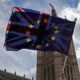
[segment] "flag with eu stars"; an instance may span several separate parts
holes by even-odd
[[[5,46],[7,51],[17,51],[23,49],[28,49],[42,51],[57,51],[59,52],[67,55],[68,54],[68,50],[70,45],[70,41],[71,41],[74,28],[75,24],[75,21],[68,21],[68,20],[53,16],[50,15],[46,13],[41,13],[41,12],[29,9],[19,8],[20,7],[17,7],[13,8],[12,14],[8,23],[6,31],[6,36],[4,46]]]

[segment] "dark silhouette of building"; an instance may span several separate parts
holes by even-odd
[[[60,76],[61,76],[62,69],[64,62],[65,55],[62,54],[58,52],[53,52],[47,51],[49,52],[45,51],[38,51],[37,56],[37,73],[36,77],[37,79],[35,80],[60,80]],[[69,53],[65,69],[64,72],[65,72],[64,76],[65,74],[65,79],[68,80],[80,80],[80,76],[77,62],[75,51],[73,41],[71,41],[70,48],[69,49]],[[52,7],[52,15],[56,16],[57,15],[53,13],[55,13],[54,7]]]
[[[15,74],[13,74],[6,72],[6,68],[4,71],[0,70],[0,80],[31,80],[27,78],[24,77],[26,76],[21,77],[21,76],[16,75],[16,71]]]

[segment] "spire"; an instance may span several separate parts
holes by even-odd
[[[34,80],[33,76],[32,79],[33,80]]]
[[[51,13],[52,15],[53,16],[57,16],[56,11],[54,8],[54,7],[50,2],[49,4],[52,9]]]
[[[6,67],[4,71],[6,72]]]
[[[16,71],[14,73],[16,76]]]
[[[25,79],[25,74],[23,76]]]

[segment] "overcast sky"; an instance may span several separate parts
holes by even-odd
[[[25,8],[37,10],[43,12],[48,12],[50,15],[51,9],[49,5],[49,2],[53,3],[54,6],[56,10],[59,17],[64,18],[65,15],[68,18],[66,19],[73,20],[77,17],[77,21],[73,37],[74,42],[75,46],[75,47],[77,58],[80,58],[80,5],[79,0],[0,0],[0,69],[3,70],[6,68],[7,68],[7,71],[14,73],[16,70],[17,74],[21,75],[26,74],[26,77],[31,78],[31,76],[33,76],[36,71],[36,55],[37,51],[25,50],[21,50],[17,52],[12,52],[14,51],[7,52],[3,46],[5,38],[5,34],[6,26],[10,17],[11,13],[12,7],[17,6]]]

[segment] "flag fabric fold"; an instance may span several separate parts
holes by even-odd
[[[70,45],[70,41],[71,41],[74,28],[75,24],[75,21],[67,21],[69,20],[58,18],[60,17],[50,16],[49,14],[45,13],[41,13],[38,11],[28,9],[18,8],[20,7],[17,7],[13,8],[13,11],[8,24],[7,26],[6,33],[5,44],[4,44],[6,48],[6,50],[11,51],[16,51],[22,49],[41,50],[39,51],[58,51],[62,53],[67,55],[68,54],[68,50]]]

